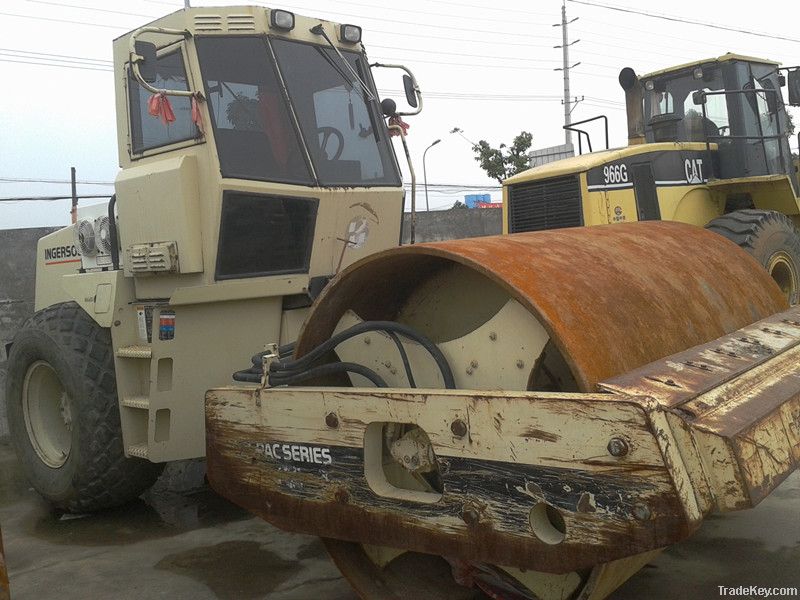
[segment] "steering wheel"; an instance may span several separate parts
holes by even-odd
[[[317,134],[322,135],[322,139],[320,143],[320,148],[325,154],[327,159],[332,161],[338,160],[342,155],[344,148],[344,137],[341,131],[331,126],[324,126],[317,129]],[[327,144],[331,137],[335,137],[337,140],[337,147],[333,157],[327,158],[327,152],[325,152]]]

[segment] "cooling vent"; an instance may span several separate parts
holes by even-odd
[[[97,249],[95,237],[95,231],[92,222],[87,220],[83,220],[79,222],[76,232],[77,243],[81,256],[93,256],[97,253]]]
[[[230,31],[255,31],[255,19],[253,15],[243,14],[232,14],[227,16],[227,29]]]
[[[195,15],[194,24],[195,31],[201,32],[210,31],[223,31],[222,20],[222,15],[204,14],[202,15]]]
[[[582,226],[581,198],[579,181],[577,175],[558,178],[528,182],[509,186],[509,232],[512,233]]]
[[[112,247],[110,232],[110,222],[108,216],[101,216],[96,219],[94,228],[96,233],[96,244],[100,253],[110,254]]]

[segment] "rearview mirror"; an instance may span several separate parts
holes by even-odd
[[[705,104],[706,99],[706,95],[704,91],[699,90],[692,93],[692,100],[694,105],[701,105]]]
[[[791,106],[800,106],[800,69],[795,69],[788,72],[788,101]]]
[[[154,83],[157,79],[156,65],[157,61],[156,47],[154,43],[139,41],[135,41],[135,53],[143,58],[138,63],[138,67],[139,73],[143,80],[148,83]]]
[[[407,75],[403,75],[403,82],[407,103],[413,108],[417,108],[418,105],[415,88],[411,77]]]

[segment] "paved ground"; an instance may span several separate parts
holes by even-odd
[[[199,479],[195,468],[161,481],[156,492],[128,507],[98,515],[69,519],[52,514],[24,480],[8,447],[0,445],[0,517],[10,575],[13,600],[125,600],[129,599],[210,600],[356,600],[315,538],[283,533],[218,498],[208,488],[185,492],[186,482]],[[798,471],[755,510],[709,518],[699,533],[687,542],[673,547],[634,577],[612,597],[616,600],[702,600],[719,598],[718,585],[800,586],[800,475]]]

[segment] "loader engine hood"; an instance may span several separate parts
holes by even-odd
[[[657,219],[662,217],[655,202],[645,209],[643,203],[638,203],[638,212],[630,206],[626,212],[618,203],[609,203],[601,194],[614,191],[633,190],[636,185],[647,187],[655,193],[655,187],[704,185],[714,174],[711,153],[717,149],[713,144],[671,142],[673,143],[641,144],[587,154],[539,166],[512,177],[504,182],[504,233],[516,233],[628,221]]]
[[[617,148],[585,154],[534,167],[507,179],[503,183],[504,187],[516,184],[547,179],[567,175],[576,175],[590,170],[634,157],[647,161],[647,157],[640,157],[644,154],[670,152],[695,152],[706,151],[706,145],[701,143],[677,143],[658,143]],[[716,145],[712,144],[711,149],[716,149]]]

